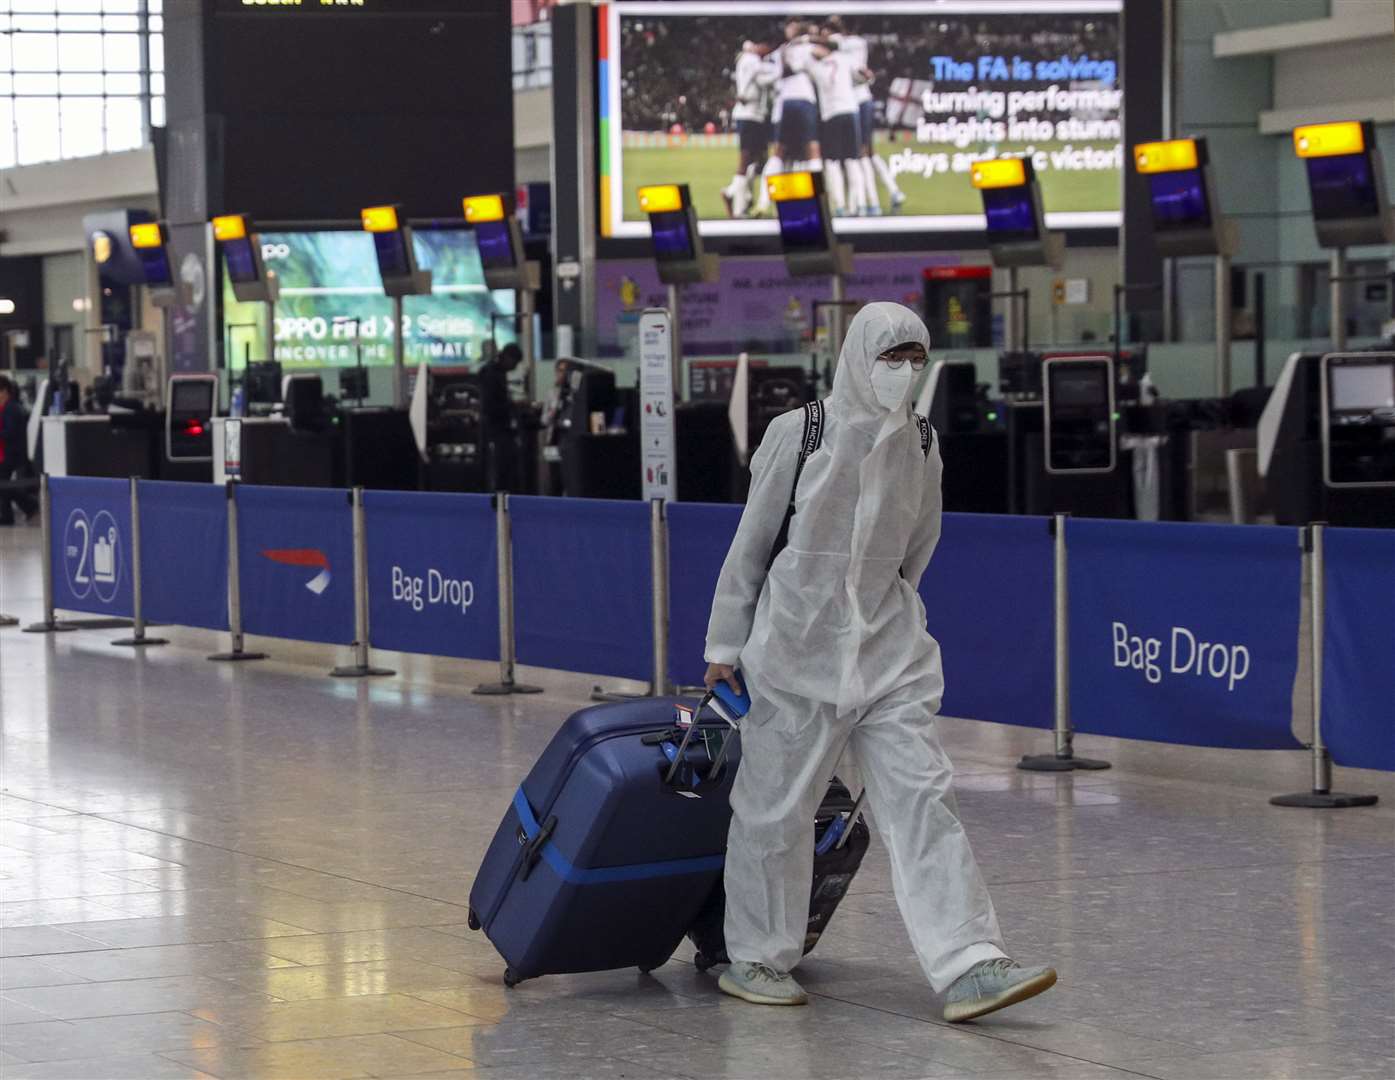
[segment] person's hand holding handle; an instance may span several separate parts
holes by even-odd
[[[730,665],[715,663],[710,663],[704,677],[704,682],[709,691],[719,683],[724,682],[738,695],[743,694],[743,689],[737,676],[735,668]]]

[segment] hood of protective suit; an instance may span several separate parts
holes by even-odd
[[[885,302],[867,304],[856,313],[848,329],[840,355],[829,404],[830,408],[840,419],[867,434],[878,436],[897,429],[910,421],[911,414],[909,386],[901,409],[889,410],[880,403],[873,387],[873,372],[877,356],[889,349],[902,344],[917,343],[929,349],[929,335],[922,321],[914,312],[900,304]],[[899,370],[913,376],[909,364]]]

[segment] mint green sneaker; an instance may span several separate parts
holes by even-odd
[[[789,973],[778,972],[763,963],[732,962],[719,979],[718,986],[723,992],[751,1003],[767,1005],[794,1006],[808,1004],[808,995]]]
[[[1009,958],[1003,957],[977,963],[948,988],[943,1016],[950,1023],[963,1022],[1029,999],[1048,989],[1057,982],[1057,971],[1047,966],[1024,967]]]

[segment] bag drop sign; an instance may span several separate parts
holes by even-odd
[[[434,568],[429,568],[424,576],[413,576],[394,564],[391,569],[391,592],[393,600],[404,603],[414,611],[420,613],[429,605],[434,606],[438,605],[457,610],[463,615],[468,615],[470,607],[474,602],[475,588],[473,581],[451,578]]]
[[[1113,651],[1113,667],[1130,668],[1143,674],[1147,682],[1153,685],[1159,685],[1165,676],[1208,678],[1224,682],[1228,691],[1234,692],[1236,685],[1248,676],[1251,664],[1250,651],[1246,645],[1203,640],[1187,627],[1173,626],[1167,636],[1168,648],[1165,656],[1163,639],[1132,634],[1126,623],[1115,621],[1111,624]]]
[[[1291,729],[1291,694],[1297,667],[1301,561],[1297,530],[1275,527],[1080,520],[1071,519],[1066,526],[1070,647],[1070,709],[1079,732],[1204,746],[1258,749],[1296,748]]]
[[[497,542],[498,515],[490,496],[473,494],[411,493],[368,491],[364,493],[370,641],[375,647],[475,659],[498,659],[499,642]]]

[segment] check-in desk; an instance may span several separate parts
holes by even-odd
[[[161,414],[151,413],[116,417],[108,414],[47,416],[42,418],[41,439],[44,472],[57,477],[73,476],[154,479],[160,477]]]
[[[304,431],[295,430],[284,416],[234,418],[213,418],[213,479],[216,484],[235,478],[244,483],[278,486],[328,487],[336,483],[336,448],[338,436],[334,430]],[[229,435],[230,425],[235,425],[233,437]]]

